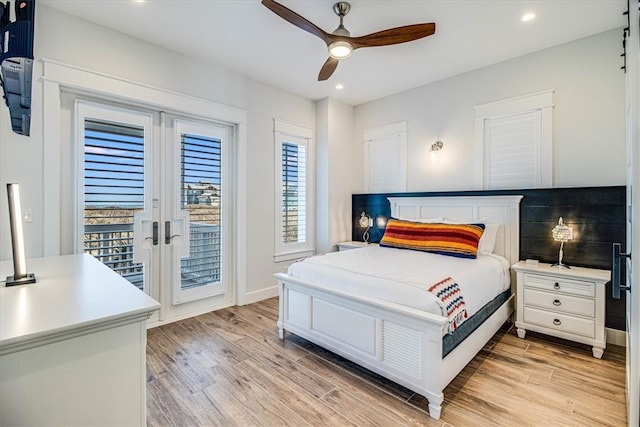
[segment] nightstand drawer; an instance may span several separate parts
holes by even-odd
[[[577,297],[527,288],[524,288],[524,305],[534,305],[539,307],[564,313],[581,315],[588,317],[595,317],[595,300],[591,299]]]
[[[585,319],[564,314],[528,307],[524,307],[524,322],[534,325],[538,325],[546,328],[578,335],[590,338],[594,338],[595,334],[595,321],[591,319]]]
[[[529,288],[536,288],[556,292],[560,292],[580,296],[595,297],[595,282],[568,279],[531,274],[524,274],[524,287]]]

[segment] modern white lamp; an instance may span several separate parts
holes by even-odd
[[[564,243],[568,241],[573,239],[573,233],[572,228],[564,224],[562,216],[561,218],[560,216],[558,224],[554,227],[552,231],[552,235],[555,241],[561,242],[560,246],[559,253],[558,263],[552,264],[552,266],[560,268],[564,268],[569,269],[570,267],[562,262],[563,256],[563,247]]]
[[[6,286],[11,286],[36,283],[36,278],[34,274],[27,272],[22,220],[19,184],[15,183],[7,183],[7,192],[9,208],[10,231],[11,237],[13,258],[14,270],[14,275],[6,277]]]
[[[369,243],[369,230],[372,225],[372,218],[369,216],[364,212],[362,212],[359,221],[359,226],[366,229],[363,233],[363,240],[365,243]]]

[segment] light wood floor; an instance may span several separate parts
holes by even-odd
[[[519,339],[510,327],[500,331],[446,389],[441,419],[437,421],[428,416],[426,399],[289,333],[284,342],[277,337],[277,298],[245,306],[225,309],[149,330],[147,357],[147,398],[149,426],[196,426],[271,425],[380,426],[406,425],[447,426],[551,426],[570,425],[577,426],[626,426],[624,348],[609,345],[602,360],[594,359],[589,347],[528,333],[526,339]]]

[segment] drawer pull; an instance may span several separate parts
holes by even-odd
[[[555,282],[554,287],[554,289],[559,290],[560,288],[560,284],[557,282]]]
[[[553,302],[554,307],[555,306],[559,306],[561,305],[561,301],[557,299],[556,298]]]
[[[554,325],[561,325],[561,321],[558,319],[554,319],[553,322]]]

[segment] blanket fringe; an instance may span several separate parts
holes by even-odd
[[[448,324],[447,333],[453,333],[468,317],[468,315],[465,302],[458,284],[449,276],[433,285],[428,290],[438,298],[441,303],[441,307],[448,318]]]

